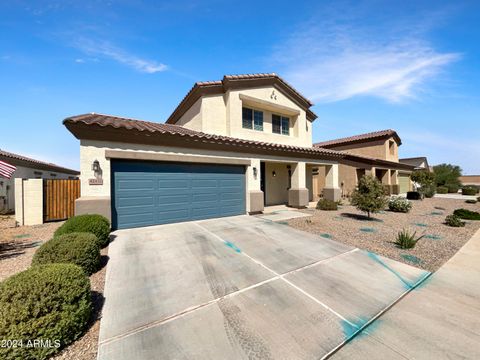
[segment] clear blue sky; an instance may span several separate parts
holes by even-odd
[[[428,156],[431,164],[448,162],[460,165],[466,174],[480,174],[480,1],[364,1],[296,1],[173,1],[169,2],[132,0],[118,1],[11,1],[0,1],[0,148],[78,169],[79,157],[78,141],[61,125],[62,118],[91,111],[163,122],[196,81],[221,79],[224,74],[276,72],[316,103],[314,110],[319,116],[314,125],[314,140],[318,141],[394,127],[402,138],[401,157]]]

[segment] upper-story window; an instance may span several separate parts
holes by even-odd
[[[272,132],[278,134],[289,135],[290,124],[289,119],[290,118],[278,115],[274,115],[273,113],[272,118]]]
[[[252,129],[260,131],[263,131],[263,113],[262,111],[254,110],[250,108],[243,107],[242,110],[242,127],[248,129]]]

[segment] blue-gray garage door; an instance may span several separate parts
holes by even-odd
[[[114,229],[121,229],[177,222],[203,219],[244,214],[246,210],[245,203],[245,166],[157,162],[127,161],[112,160],[112,225]]]

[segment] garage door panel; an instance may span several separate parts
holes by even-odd
[[[192,202],[203,202],[214,201],[214,202],[218,201],[219,197],[219,194],[217,194],[209,192],[204,192],[206,193],[196,193],[192,194]]]
[[[122,191],[123,190],[128,190],[132,189],[139,190],[153,190],[155,187],[155,183],[154,179],[148,180],[129,179],[125,179],[118,182],[118,190]]]
[[[169,223],[173,222],[203,219],[241,214],[245,214],[245,170],[243,166],[236,166],[195,164],[125,161],[113,160],[112,165],[112,199],[113,213],[112,220],[114,228],[125,228]]]

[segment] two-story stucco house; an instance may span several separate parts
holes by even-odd
[[[357,185],[358,181],[363,175],[368,174],[376,176],[382,183],[389,194],[401,194],[411,190],[411,186],[410,175],[415,166],[399,162],[398,148],[402,143],[396,131],[390,129],[343,138],[316,143],[315,142],[314,147],[339,151],[372,159],[370,163],[364,160],[360,164],[353,161],[344,161],[339,167],[339,184],[343,195],[346,196],[352,192]],[[324,169],[320,167],[318,173],[314,181],[320,192],[324,185]]]
[[[339,177],[339,161],[371,162],[368,158],[312,146],[312,122],[318,117],[309,109],[313,104],[276,74],[255,74],[249,75],[226,76],[220,81],[196,83],[180,103],[164,124],[93,113],[69,117],[63,121],[65,125],[80,141],[81,173],[81,196],[76,203],[76,213],[100,213],[112,219],[113,228],[127,228],[232,215],[261,212],[267,205],[284,204],[294,207],[305,207],[314,197],[313,175],[321,166],[324,176],[322,191],[325,198],[336,200],[340,198]]]

